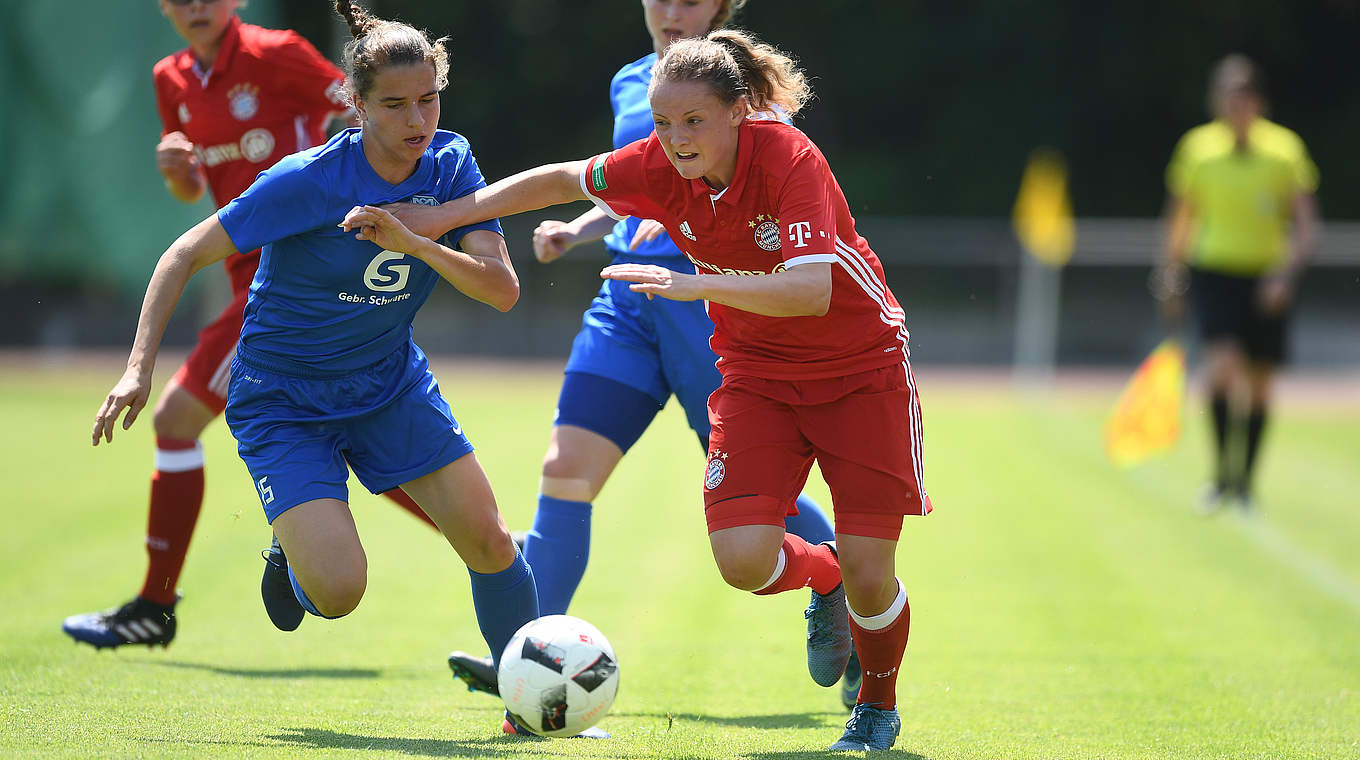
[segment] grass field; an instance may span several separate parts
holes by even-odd
[[[208,494],[182,583],[179,636],[169,649],[104,651],[75,646],[58,630],[63,616],[121,603],[139,588],[151,437],[150,414],[106,448],[88,445],[92,413],[121,370],[121,360],[42,365],[9,357],[0,371],[0,456],[8,485],[7,524],[0,534],[0,757],[418,757],[789,758],[813,756],[837,738],[845,717],[834,691],[812,685],[802,662],[803,593],[756,599],[723,586],[711,563],[700,509],[701,454],[677,409],[669,407],[621,467],[597,503],[591,566],[572,611],[598,625],[613,641],[621,662],[621,693],[605,723],[612,741],[530,741],[499,735],[499,702],[454,685],[443,661],[449,649],[480,649],[465,570],[445,543],[425,527],[352,484],[353,506],[371,563],[368,593],[360,609],[343,621],[308,619],[294,635],[273,630],[258,602],[259,554],[270,534],[224,424],[207,433]],[[1270,430],[1260,480],[1260,516],[1198,518],[1191,507],[1205,471],[1204,425],[1194,416],[1176,454],[1125,474],[1103,463],[1098,430],[1117,387],[1085,384],[1044,399],[1020,399],[1001,384],[960,383],[925,366],[916,368],[925,404],[928,484],[938,511],[907,522],[897,559],[912,602],[914,629],[898,691],[904,728],[893,757],[932,758],[1360,758],[1360,407],[1285,400]],[[511,527],[528,526],[558,375],[542,366],[460,367],[443,361],[438,374],[460,420],[476,443]],[[818,480],[809,489],[828,504]]]

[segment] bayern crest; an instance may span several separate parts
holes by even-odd
[[[758,225],[755,229],[754,234],[755,243],[763,250],[771,252],[777,251],[781,249],[780,232],[777,223],[772,220],[766,220]]]
[[[712,490],[720,485],[723,481],[725,477],[725,462],[718,456],[714,456],[709,462],[706,470],[705,479],[705,490]]]
[[[228,92],[229,110],[233,117],[239,121],[249,120],[259,112],[259,89],[253,85],[243,83],[235,86]]]

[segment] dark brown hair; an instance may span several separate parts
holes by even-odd
[[[654,67],[651,88],[663,81],[689,81],[707,84],[720,101],[728,106],[744,95],[752,112],[766,112],[793,117],[812,96],[806,76],[790,56],[741,30],[716,30],[702,38],[679,40],[672,44]]]
[[[370,90],[378,71],[388,66],[428,64],[434,68],[437,88],[442,91],[448,84],[449,64],[445,44],[447,36],[431,41],[424,32],[401,22],[380,19],[348,0],[335,0],[335,9],[348,26],[353,38],[344,47],[344,67],[347,78],[345,93],[351,104],[355,95],[362,97]]]

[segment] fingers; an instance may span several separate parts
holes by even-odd
[[[630,242],[629,249],[634,250],[643,243],[653,240],[661,235],[664,231],[664,227],[660,222],[653,220],[645,220],[641,221],[635,234]]]
[[[348,212],[343,220],[337,226],[348,232],[357,230],[356,239],[375,241],[377,236],[378,228],[384,224],[389,224],[395,220],[390,212],[375,206],[355,206]]]

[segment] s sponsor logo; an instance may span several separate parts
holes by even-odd
[[[608,186],[605,178],[603,166],[603,160],[596,163],[591,172],[591,179],[593,187],[597,191],[605,190]]]
[[[250,130],[243,135],[240,141],[240,153],[248,160],[254,163],[258,163],[267,159],[273,152],[275,145],[275,138],[269,130],[262,128],[256,128]]]
[[[415,195],[410,198],[409,202],[416,205],[429,206],[439,206],[440,204],[438,200],[433,196],[429,195]]]
[[[781,241],[778,226],[774,221],[768,220],[761,223],[755,228],[754,235],[754,239],[757,245],[763,250],[770,252],[778,251],[781,247]]]
[[[405,288],[409,277],[410,265],[406,264],[390,264],[389,262],[405,260],[405,254],[386,251],[382,251],[371,260],[364,273],[364,284],[371,290],[379,292],[392,292],[401,290]]]
[[[697,241],[697,238],[693,232],[688,221],[682,221],[679,227],[682,234],[691,241]]]

